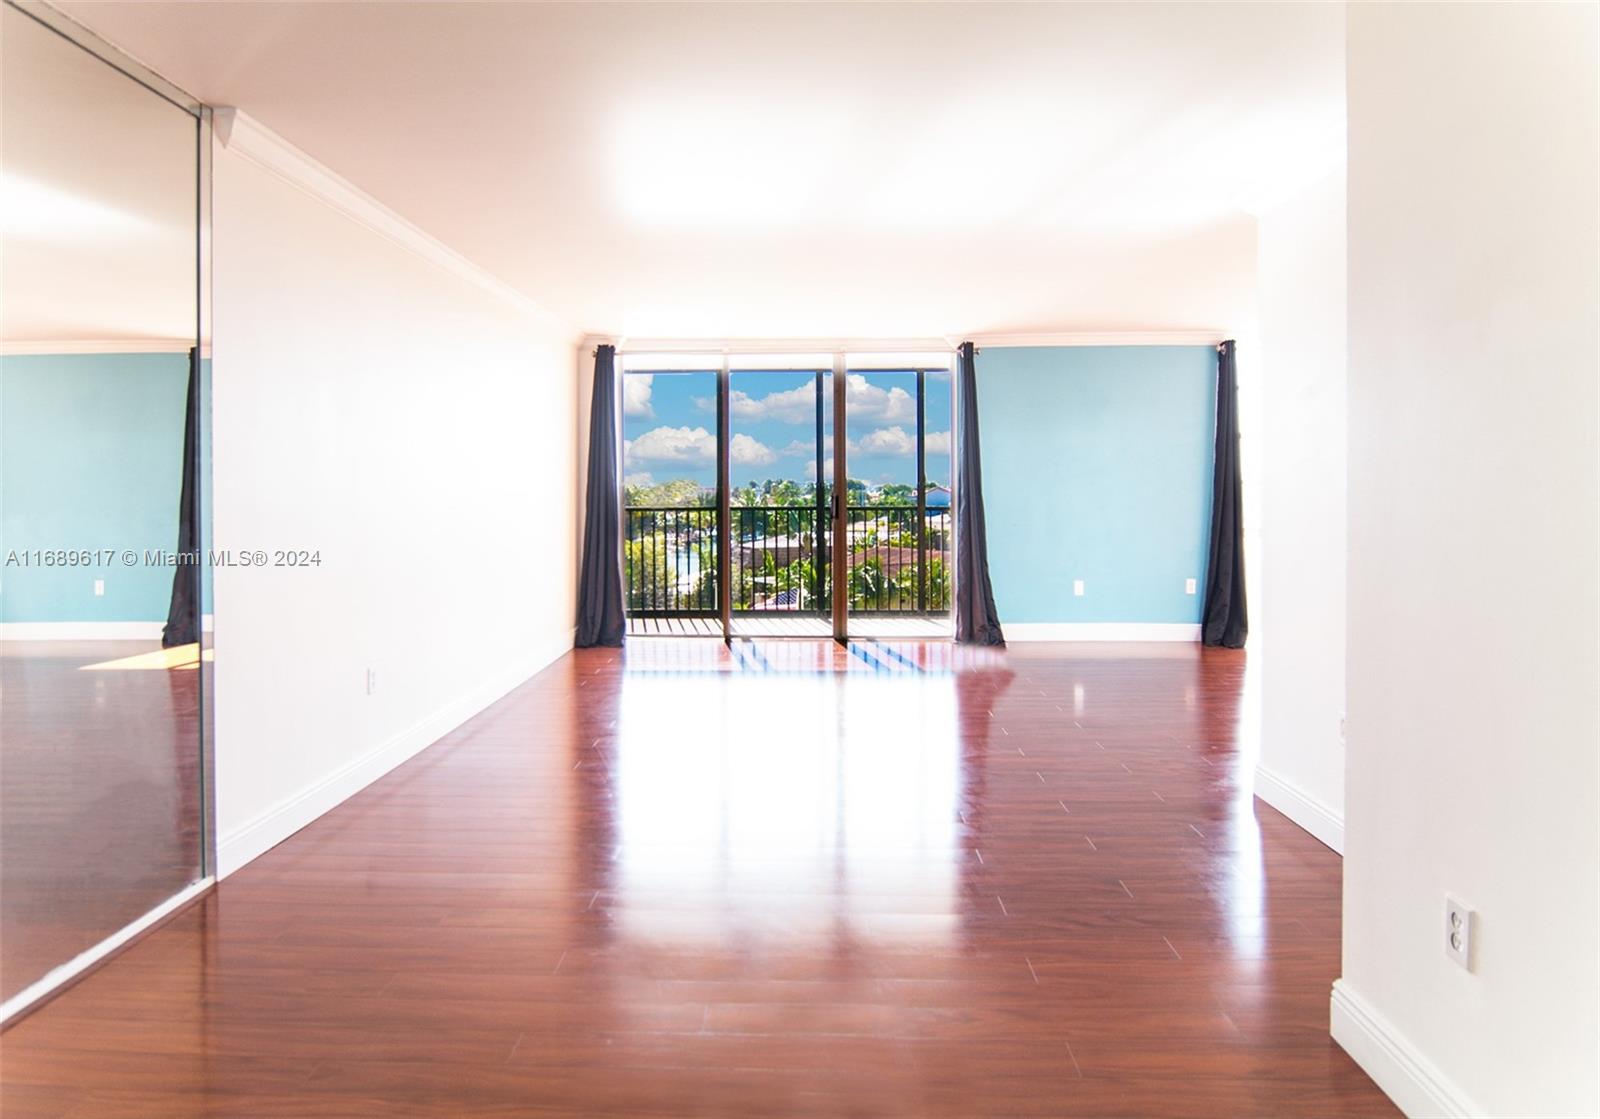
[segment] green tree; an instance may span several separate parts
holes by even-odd
[[[916,487],[909,484],[890,483],[880,486],[873,496],[871,503],[875,505],[895,506],[916,505]]]
[[[850,606],[854,609],[879,608],[887,605],[888,582],[880,560],[873,557],[851,567],[848,581]]]

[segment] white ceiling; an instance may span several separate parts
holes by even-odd
[[[992,330],[1216,328],[1237,311],[1253,260],[1252,211],[1323,175],[1343,158],[1343,10],[1336,5],[822,5],[255,3],[65,3],[58,5],[206,102],[237,106],[580,330],[641,336],[919,336]]]

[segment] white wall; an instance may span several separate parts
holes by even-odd
[[[1349,185],[1349,421],[1348,744],[1343,977],[1334,992],[1334,1034],[1411,1114],[1594,1115],[1600,1112],[1600,610],[1600,383],[1600,225],[1597,221],[1597,13],[1595,5],[1355,5],[1348,9]],[[1478,910],[1476,968],[1469,974],[1445,958],[1443,905],[1447,890]]]
[[[517,304],[468,267],[447,268],[413,250],[427,239],[395,228],[375,206],[365,224],[283,177],[283,166],[361,210],[361,199],[258,129],[247,151],[237,124],[229,148],[217,148],[214,171],[214,349],[215,543],[224,549],[318,549],[323,564],[317,568],[220,569],[216,577],[217,812],[221,871],[228,873],[432,741],[570,647],[574,612],[574,338]],[[367,668],[376,671],[377,691],[366,693]],[[257,160],[262,151],[277,160],[277,173]]]
[[[1346,394],[1345,171],[1341,168],[1259,217],[1257,270],[1264,468],[1256,473],[1262,489],[1261,545],[1264,564],[1254,619],[1261,676],[1261,733],[1256,793],[1337,851],[1343,848],[1345,758],[1340,725],[1345,706]]]

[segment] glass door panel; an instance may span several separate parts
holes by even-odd
[[[729,373],[728,403],[729,431],[731,633],[737,636],[828,637],[831,633],[831,531],[832,373],[818,362],[816,369],[741,368],[736,361]]]
[[[720,371],[705,369],[639,370],[626,368],[622,376],[623,426],[623,527],[624,607],[631,634],[722,636],[718,602],[719,516],[717,481],[718,424],[716,402]]]
[[[848,464],[846,519],[849,565],[846,581],[850,636],[940,637],[950,633],[950,426],[951,380],[948,367],[902,369],[851,369],[847,382]]]

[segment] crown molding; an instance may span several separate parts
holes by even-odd
[[[154,354],[187,354],[193,346],[193,339],[142,339],[108,339],[29,341],[24,340],[0,342],[0,355],[9,356],[62,355]]]
[[[1216,330],[1153,330],[1147,331],[1061,332],[976,334],[965,336],[957,341],[970,341],[980,348],[1029,347],[1146,346],[1216,346],[1230,337],[1224,332]]]
[[[214,133],[225,150],[263,168],[379,236],[515,307],[546,327],[574,339],[581,333],[522,293],[401,216],[246,113],[232,107],[216,107],[214,112]]]

